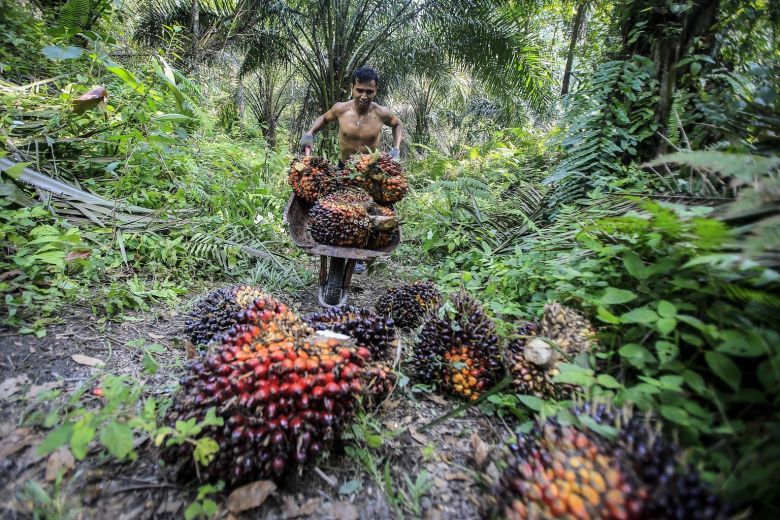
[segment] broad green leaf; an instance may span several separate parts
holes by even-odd
[[[155,359],[152,356],[149,351],[144,351],[143,358],[143,367],[145,372],[151,375],[156,374],[159,368],[159,366]]]
[[[193,121],[192,117],[183,114],[173,113],[164,114],[159,116],[155,116],[152,120],[159,121],[185,122]]]
[[[675,305],[670,302],[666,300],[661,300],[658,305],[658,313],[661,317],[666,318],[674,318],[677,314],[677,309]]]
[[[602,321],[606,323],[615,324],[620,323],[620,318],[606,309],[602,306],[597,306],[597,317]]]
[[[534,411],[539,412],[542,408],[544,404],[543,400],[537,397],[528,395],[517,395],[517,397],[525,406]]]
[[[683,378],[688,385],[699,394],[703,394],[707,389],[704,379],[699,373],[691,370],[686,370],[683,374]]]
[[[612,287],[608,287],[603,294],[596,302],[603,305],[624,304],[637,298],[636,294],[630,291]]]
[[[687,411],[681,408],[676,407],[668,405],[660,405],[660,411],[661,415],[668,420],[684,426],[690,425],[690,417]]]
[[[82,48],[71,46],[47,46],[41,49],[42,54],[48,58],[55,61],[61,61],[73,59],[76,59],[82,56],[83,52]]]
[[[665,364],[673,360],[677,357],[679,353],[679,349],[677,345],[673,343],[666,341],[657,341],[655,345],[658,358],[661,364]]]
[[[740,357],[756,357],[767,354],[768,350],[761,337],[751,331],[742,331],[730,329],[721,332],[721,336],[724,341],[715,349],[719,352]]]
[[[623,258],[623,263],[626,269],[631,275],[640,280],[646,279],[650,273],[649,273],[645,264],[637,254],[632,252],[627,252]]]
[[[349,481],[342,485],[339,489],[339,494],[345,494],[345,495],[353,493],[362,489],[363,485],[362,481],[358,479],[354,479]]]
[[[641,345],[634,343],[630,343],[622,346],[619,350],[619,354],[630,362],[630,363],[638,368],[643,368],[647,363],[651,363],[656,360],[650,351]]]
[[[612,376],[607,374],[600,374],[597,378],[597,383],[602,386],[608,388],[619,388],[623,385]]]
[[[665,335],[669,335],[676,328],[677,324],[677,320],[673,318],[661,318],[655,323],[660,332]]]
[[[73,428],[72,424],[65,424],[54,430],[49,433],[38,448],[37,451],[39,455],[46,455],[56,450],[56,449],[69,443]]]
[[[100,442],[112,455],[118,459],[122,460],[132,451],[133,439],[133,434],[132,430],[128,425],[116,421],[112,421],[101,430],[100,437]]]
[[[88,451],[88,446],[96,434],[96,430],[92,425],[92,415],[87,415],[74,424],[70,441],[71,451],[74,457],[78,460],[82,460],[85,458]]]
[[[560,373],[555,376],[554,382],[561,383],[565,383],[588,387],[592,386],[595,380],[594,373],[592,369],[582,367],[578,365],[569,363],[562,363],[559,365]]]
[[[615,438],[619,431],[614,427],[607,424],[603,424],[599,423],[589,415],[584,414],[579,417],[580,422],[585,426],[598,434],[608,438]]]
[[[739,367],[727,356],[719,352],[711,352],[705,352],[705,359],[711,370],[730,386],[735,390],[739,389],[741,381],[741,373]]]
[[[646,307],[640,307],[622,315],[621,320],[625,323],[636,323],[649,324],[657,321],[659,317],[656,312]]]

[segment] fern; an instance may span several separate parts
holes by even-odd
[[[93,6],[91,0],[68,0],[63,6],[60,12],[59,19],[59,24],[64,27],[72,28],[85,29],[89,26],[91,10]]]

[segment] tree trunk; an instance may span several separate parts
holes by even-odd
[[[192,4],[190,14],[190,19],[192,39],[192,48],[191,50],[193,58],[193,70],[197,71],[200,58],[199,55],[199,38],[200,34],[199,27],[199,0],[192,0]]]
[[[588,6],[588,0],[582,0],[578,6],[573,25],[563,78],[561,90],[561,95],[564,96],[569,93],[571,74],[576,47],[583,27]]]

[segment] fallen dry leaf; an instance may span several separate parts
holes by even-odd
[[[20,275],[25,274],[20,270],[11,270],[0,274],[0,281],[3,281],[11,277]]]
[[[286,520],[303,516],[311,516],[321,509],[320,499],[316,498],[311,498],[299,506],[296,500],[292,497],[290,495],[282,497],[282,518]]]
[[[43,383],[39,385],[32,385],[25,396],[29,398],[34,398],[43,393],[54,389],[62,386],[62,381],[53,381],[51,382]]]
[[[91,255],[91,251],[73,251],[68,253],[65,257],[65,262],[68,263],[78,259],[87,260]]]
[[[21,427],[14,430],[7,436],[0,440],[0,460],[11,455],[22,449],[35,443],[38,438],[30,428]]]
[[[258,507],[276,490],[276,486],[272,481],[264,480],[260,480],[240,487],[231,492],[227,499],[227,509],[232,513],[237,513]]]
[[[486,461],[489,453],[489,448],[486,443],[482,440],[476,432],[471,434],[471,442],[472,448],[474,452],[474,457],[475,463],[478,469],[482,468]]]
[[[166,336],[164,335],[152,333],[150,331],[149,335],[152,339],[156,339],[158,340],[165,339]]]
[[[353,504],[346,502],[336,502],[325,506],[320,512],[327,518],[332,518],[336,520],[358,520],[359,516],[358,510]]]
[[[63,446],[54,451],[49,457],[46,465],[45,476],[45,480],[49,482],[55,481],[60,471],[63,470],[63,475],[75,467],[75,460],[69,449]]]
[[[195,347],[192,342],[186,340],[185,345],[185,350],[186,358],[189,359],[193,359],[197,357],[198,355],[197,349]]]
[[[426,394],[427,399],[436,403],[440,405],[446,406],[450,404],[449,403],[448,401],[442,397],[436,394]]]
[[[434,482],[437,487],[443,489],[448,487],[448,485],[446,481],[438,477],[436,477],[435,479],[434,477]]]
[[[31,383],[30,379],[25,373],[16,377],[7,379],[0,383],[0,400],[4,400],[12,396],[21,390],[22,387]]]
[[[443,438],[444,442],[445,442],[451,446],[457,448],[460,443],[460,441],[458,438],[451,435],[444,435]]]
[[[382,408],[389,411],[392,410],[396,409],[400,405],[402,401],[399,399],[388,399],[382,404]]]
[[[88,110],[97,107],[102,111],[105,110],[107,101],[108,93],[105,86],[98,86],[80,96],[73,100],[73,111],[78,114],[82,114]]]
[[[458,480],[466,481],[471,479],[466,473],[458,471],[459,472],[451,472],[444,475],[444,477],[447,481]]]
[[[80,354],[75,354],[71,356],[73,360],[77,363],[88,366],[92,367],[96,367],[104,365],[104,362],[100,359]]]
[[[410,427],[409,432],[412,438],[419,443],[423,445],[427,445],[429,441],[427,437],[423,434],[419,433],[414,427]]]

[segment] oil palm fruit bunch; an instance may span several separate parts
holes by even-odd
[[[375,305],[376,312],[381,315],[391,317],[398,327],[410,329],[418,326],[429,311],[437,307],[442,296],[431,281],[418,281],[410,284],[405,284],[390,290],[378,299]]]
[[[367,190],[376,202],[383,205],[393,204],[401,200],[408,191],[408,182],[400,164],[388,152],[376,153],[372,153],[359,155],[351,162],[356,172],[363,173],[367,178]]]
[[[371,226],[366,204],[361,203],[356,200],[359,196],[355,190],[342,190],[321,198],[309,213],[309,228],[312,238],[318,243],[338,246],[364,248],[368,242]]]
[[[369,309],[347,305],[343,305],[320,312],[315,312],[304,316],[303,321],[315,330],[329,330],[349,336],[354,339],[358,347],[365,347],[370,351],[374,360],[385,360],[391,357],[395,351],[398,344],[398,340],[393,319],[379,316]]]
[[[197,471],[202,478],[212,481],[220,479],[234,485],[253,480],[276,477],[315,458],[328,447],[332,440],[339,437],[342,427],[353,415],[363,388],[361,380],[362,368],[371,355],[369,351],[342,340],[318,336],[292,313],[264,320],[262,310],[253,323],[240,323],[203,358],[191,363],[166,420],[171,424],[193,419],[199,424],[212,408],[224,424],[206,426],[194,435],[196,441],[209,436],[220,448],[208,465],[200,466],[193,458],[193,442],[165,446],[162,459],[172,463],[181,460],[180,475],[193,475]]]
[[[429,314],[420,331],[414,350],[412,365],[413,372],[421,381],[434,382],[444,391],[469,399],[477,399],[482,392],[496,382],[503,370],[498,338],[493,323],[476,300],[463,290],[448,299],[455,316],[449,316],[443,307],[439,312]]]
[[[376,226],[370,231],[367,247],[370,249],[380,249],[384,248],[391,243],[397,231],[398,225],[391,225],[390,229],[385,229],[381,226]],[[373,203],[368,208],[369,215],[374,216],[386,217],[390,219],[386,222],[396,223],[396,214],[393,209]]]
[[[219,288],[210,292],[196,302],[192,310],[185,320],[185,331],[191,342],[196,345],[204,345],[208,343],[218,334],[224,332],[237,323],[238,312],[249,307],[255,299],[265,297],[264,293],[257,287],[245,285],[232,286]]]
[[[338,170],[325,159],[318,156],[311,156],[307,157],[298,157],[294,158],[290,166],[288,177],[288,181],[297,196],[307,202],[312,203],[322,196],[328,194],[334,189],[338,175]]]
[[[544,399],[568,399],[575,393],[577,386],[554,382],[554,378],[560,373],[559,364],[583,352],[588,353],[597,345],[594,339],[595,331],[587,319],[575,310],[555,302],[546,306],[540,323],[527,323],[520,325],[514,338],[507,345],[508,362],[513,376],[515,390],[519,393],[535,396]]]
[[[727,518],[731,511],[702,483],[695,471],[680,464],[677,449],[661,438],[647,420],[624,411],[611,412],[603,405],[574,409],[574,414],[581,418],[587,414],[594,422],[617,429],[616,438],[602,437],[591,430],[573,425],[561,425],[553,418],[539,424],[529,433],[520,435],[516,444],[509,445],[506,466],[493,496],[498,498],[497,516],[509,519],[544,518],[593,518],[616,519],[683,518]]]

